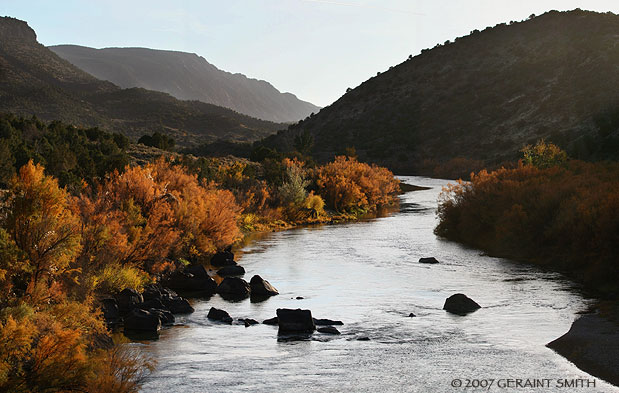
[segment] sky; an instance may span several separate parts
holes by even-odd
[[[0,16],[12,16],[26,21],[37,33],[38,41],[45,45],[74,44],[95,47],[144,47],[196,53],[222,70],[242,73],[250,77],[267,80],[282,92],[290,92],[319,106],[326,106],[338,99],[349,87],[354,88],[366,80],[426,48],[466,35],[471,31],[513,20],[520,21],[532,14],[538,15],[549,10],[569,10],[577,8],[619,14],[619,1],[615,0],[363,0],[56,0],[0,0]]]

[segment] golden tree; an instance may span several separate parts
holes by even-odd
[[[35,165],[30,160],[11,181],[11,185],[7,198],[7,208],[8,212],[5,225],[7,232],[11,235],[15,245],[23,252],[26,260],[23,270],[27,277],[28,283],[26,293],[32,296],[40,286],[49,287],[55,278],[64,272],[79,252],[80,237],[79,233],[80,223],[79,218],[73,211],[71,207],[71,197],[66,191],[58,186],[57,180],[44,174],[44,168],[40,165]]]

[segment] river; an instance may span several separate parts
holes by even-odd
[[[226,301],[216,295],[207,300],[193,300],[194,314],[177,318],[178,326],[163,330],[159,340],[132,345],[157,359],[157,368],[143,386],[143,392],[429,392],[489,391],[484,389],[465,389],[466,379],[486,380],[493,392],[619,392],[617,388],[589,375],[544,346],[566,332],[578,313],[586,309],[589,303],[572,284],[556,273],[542,271],[536,267],[483,255],[480,251],[435,237],[437,196],[447,181],[418,177],[401,177],[404,182],[432,188],[401,195],[401,210],[388,216],[361,222],[295,229],[269,234],[251,242],[240,251],[238,261],[247,269],[246,280],[258,273],[277,288],[281,294],[260,303]],[[314,317],[342,320],[340,337],[315,332],[311,341],[278,341],[277,327],[262,324],[248,327],[215,323],[205,318],[211,306],[226,310],[234,318],[251,318],[261,321],[274,316],[277,308],[310,308]],[[446,297],[459,292],[467,294],[484,308],[464,317],[452,315],[442,310]],[[545,388],[509,387],[508,379],[550,379]],[[560,388],[556,380],[588,379],[590,387],[578,388]],[[442,263],[435,265],[418,264],[419,257],[435,256]],[[365,335],[370,341],[356,340]],[[459,379],[464,386],[456,388]]]

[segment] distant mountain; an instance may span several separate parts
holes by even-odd
[[[277,122],[295,122],[306,117],[314,112],[318,112],[320,108],[310,103],[300,100],[293,94],[280,92],[268,82],[249,78],[241,74],[234,74],[220,70],[202,57],[192,53],[141,48],[111,48],[97,49],[73,45],[60,45],[48,47],[55,53],[79,68],[100,79],[109,81],[123,88],[139,87],[167,93],[181,100],[196,100],[232,109],[238,112],[261,119]]]
[[[100,80],[76,67],[36,41],[36,33],[23,21],[8,17],[0,17],[0,112],[10,112],[26,116],[35,115],[44,120],[60,120],[74,124],[92,127],[96,126],[123,133],[136,139],[145,134],[158,131],[172,136],[181,147],[192,146],[222,139],[234,141],[252,141],[266,136],[281,128],[280,124],[256,119],[229,109],[197,101],[181,101],[167,94],[138,88],[122,89],[109,82]]]
[[[312,154],[324,160],[353,146],[360,158],[382,164],[402,173],[420,173],[459,157],[475,160],[485,165],[493,165],[516,158],[522,146],[544,137],[567,149],[573,156],[588,159],[619,159],[619,16],[611,13],[605,14],[577,10],[569,12],[552,12],[521,22],[504,23],[485,29],[428,50],[368,80],[313,116],[265,140],[263,144],[285,150],[293,150],[296,143],[313,140]]]

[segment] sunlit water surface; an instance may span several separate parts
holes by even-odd
[[[266,235],[243,248],[239,261],[247,269],[246,280],[258,273],[272,283],[281,294],[261,303],[251,303],[249,299],[232,304],[216,295],[207,300],[194,300],[195,313],[176,319],[183,325],[164,330],[158,341],[132,344],[157,359],[157,368],[144,385],[142,392],[347,392],[351,391],[386,392],[447,392],[466,391],[451,386],[452,379],[563,378],[593,378],[544,345],[565,333],[579,312],[587,308],[588,303],[570,283],[557,274],[542,271],[534,267],[484,255],[479,251],[435,237],[437,197],[445,181],[418,177],[402,177],[405,182],[433,188],[402,195],[400,211],[389,216],[362,222],[290,230]],[[277,308],[311,309],[314,317],[342,320],[341,337],[316,333],[307,341],[278,341],[277,327],[262,324],[249,327],[218,324],[205,318],[211,306],[226,310],[234,318],[251,318],[261,321],[274,316]],[[445,298],[457,292],[465,293],[484,307],[465,317],[451,315],[442,310]],[[551,388],[529,389],[490,388],[490,391],[547,392],[552,391],[615,392],[619,390],[597,379],[596,388],[568,389]],[[437,265],[418,264],[419,257],[435,256],[441,263]],[[357,341],[360,336],[368,336],[371,341]]]

